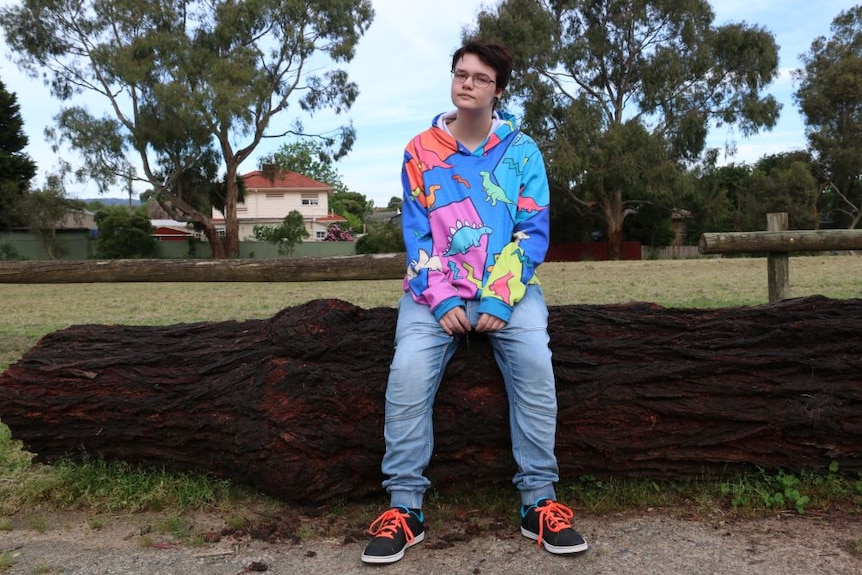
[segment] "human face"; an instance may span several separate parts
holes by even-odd
[[[488,111],[489,115],[494,106],[495,98],[501,95],[502,91],[498,90],[494,82],[482,88],[476,87],[473,77],[479,75],[496,80],[496,71],[491,67],[485,64],[474,54],[467,53],[456,63],[455,70],[466,73],[470,76],[463,82],[459,82],[453,79],[451,87],[451,96],[453,104],[460,110]]]

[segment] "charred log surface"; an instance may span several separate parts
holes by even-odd
[[[49,334],[0,377],[0,420],[44,462],[82,451],[109,459],[209,472],[248,483],[285,500],[316,501],[334,497],[354,499],[380,490],[384,394],[397,312],[390,308],[362,309],[337,300],[319,300],[284,310],[270,320],[145,327],[82,325]],[[862,471],[862,301],[813,297],[756,307],[707,310],[670,309],[648,304],[552,307],[550,327],[559,401],[557,452],[563,479],[585,474],[674,478],[737,470],[750,467],[823,470],[834,460],[846,471]],[[443,489],[509,481],[515,469],[511,457],[506,394],[488,342],[473,334],[450,364],[435,407],[436,446],[428,475]]]

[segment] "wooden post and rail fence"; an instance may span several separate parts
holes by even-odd
[[[405,272],[404,254],[377,254],[369,255],[304,258],[210,260],[109,260],[0,262],[0,283],[47,283],[152,282],[293,282],[401,279]],[[698,249],[701,254],[767,254],[767,266],[769,302],[773,303],[790,298],[789,255],[798,252],[862,250],[862,230],[788,230],[788,213],[769,213],[767,217],[767,231],[703,233],[699,241]]]
[[[699,252],[703,254],[742,254],[767,253],[767,269],[769,302],[774,303],[790,298],[789,253],[802,252],[858,250],[862,249],[862,230],[788,230],[788,213],[767,213],[767,232],[704,233],[699,240]]]

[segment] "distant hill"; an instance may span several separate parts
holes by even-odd
[[[82,201],[88,204],[96,203],[100,203],[105,206],[122,205],[126,206],[129,205],[129,198],[97,197],[94,198],[83,198]],[[140,201],[136,199],[132,199],[131,205],[136,207],[141,205]]]

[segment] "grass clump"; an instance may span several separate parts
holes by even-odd
[[[795,474],[780,470],[774,473],[768,473],[761,469],[757,473],[731,481],[720,483],[721,493],[729,498],[732,508],[741,511],[744,515],[756,514],[762,511],[792,511],[803,516],[809,508],[824,511],[838,508],[859,511],[862,507],[862,477],[853,477],[839,473],[837,462],[832,462],[827,473],[819,474],[807,471]]]
[[[740,473],[727,478],[710,478],[666,481],[613,477],[601,479],[586,475],[561,488],[562,498],[576,501],[589,513],[605,514],[656,509],[696,509],[705,514],[736,514],[742,517],[761,517],[777,513],[790,513],[802,515],[810,511],[862,513],[862,474],[840,474],[837,463],[833,462],[825,474],[806,471],[795,474],[780,470],[771,473],[761,469],[747,473]]]
[[[11,554],[5,550],[0,553],[0,573],[3,573],[9,570],[14,566],[15,562]]]
[[[145,468],[121,462],[109,462],[99,459],[84,456],[76,459],[64,459],[50,466],[35,466],[20,477],[20,482],[3,487],[0,491],[6,514],[17,509],[38,506],[64,510],[85,509],[98,513],[109,512],[131,512],[171,510],[212,509],[230,508],[250,494],[229,481],[194,472],[172,472],[162,468]]]

